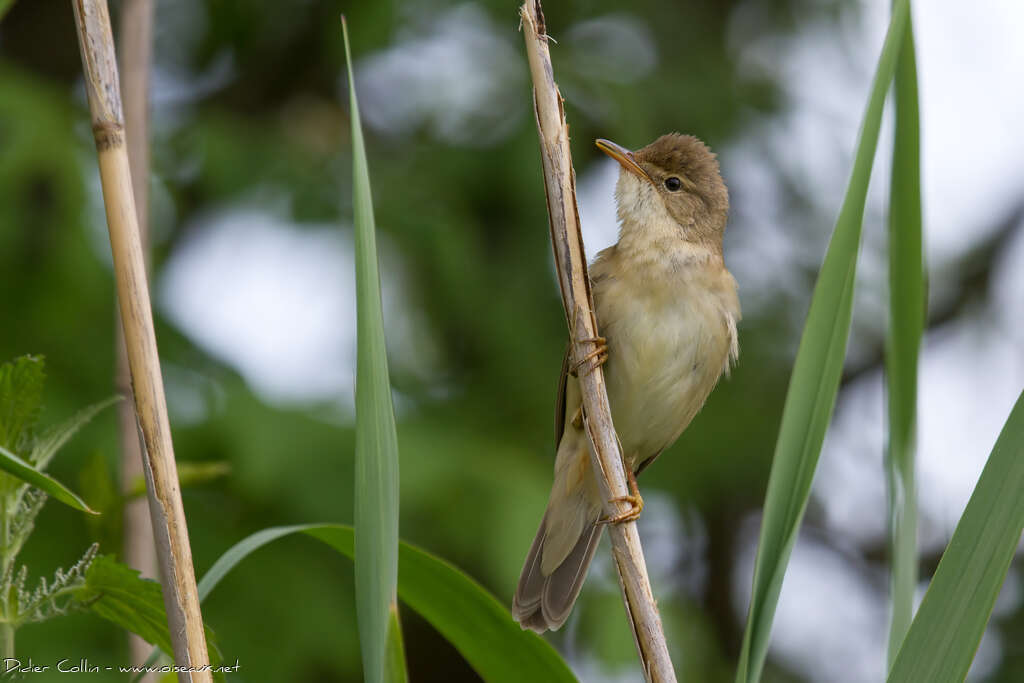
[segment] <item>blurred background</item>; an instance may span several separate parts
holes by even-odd
[[[181,461],[229,463],[230,475],[183,491],[198,574],[235,541],[268,525],[351,520],[355,330],[347,95],[339,14],[349,19],[377,215],[388,339],[401,451],[401,536],[458,565],[507,604],[548,495],[553,457],[553,405],[566,332],[552,267],[535,127],[515,2],[158,0],[151,90],[153,297],[177,455]],[[731,681],[748,599],[759,517],[786,386],[815,276],[842,197],[860,117],[888,18],[888,2],[758,0],[679,2],[590,0],[545,6],[555,68],[570,122],[586,245],[590,256],[616,239],[612,191],[619,167],[592,146],[598,136],[636,149],[669,130],[696,134],[718,151],[733,206],[724,252],[742,292],[741,361],[677,444],[640,481],[648,505],[640,522],[653,583],[682,681]],[[1024,116],[1023,5],[996,1],[980,11],[950,0],[915,7],[922,112],[924,201],[930,293],[920,381],[919,477],[923,590],[1024,380]],[[43,353],[48,362],[47,417],[52,422],[114,392],[114,283],[73,18],[69,3],[19,0],[0,25],[0,359]],[[882,681],[887,628],[882,359],[886,306],[885,218],[891,127],[883,132],[866,220],[853,327],[843,383],[805,522],[783,589],[765,681]],[[237,681],[361,681],[350,562],[301,537],[278,541],[240,565],[203,606],[226,657],[243,665]],[[584,681],[637,681],[636,656],[607,550],[600,551],[573,617],[552,640]],[[72,656],[112,665],[128,661],[125,634],[86,614],[19,630],[18,655],[44,663]],[[118,554],[122,529],[115,509],[96,522],[51,503],[23,555],[33,577],[74,561],[92,539]],[[1024,681],[1024,565],[1017,556],[974,664],[972,681]],[[118,468],[116,418],[108,410],[68,446],[51,470],[91,502],[109,499]],[[412,681],[478,681],[461,657],[411,611],[402,611]]]

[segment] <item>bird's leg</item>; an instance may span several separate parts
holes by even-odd
[[[609,518],[603,518],[597,523],[602,524],[618,524],[635,521],[639,518],[644,506],[644,502],[640,494],[633,470],[627,465],[625,468],[630,494],[626,496],[616,497],[611,499],[612,502],[625,502],[630,503],[632,509]]]
[[[607,349],[606,338],[602,337],[590,337],[578,340],[584,342],[591,342],[595,344],[595,348],[574,363],[569,370],[569,374],[575,377],[582,366],[589,363],[587,371],[589,373],[607,361]]]

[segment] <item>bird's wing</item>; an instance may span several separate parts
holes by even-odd
[[[555,449],[557,450],[564,433],[566,418],[566,393],[571,350],[571,341],[567,346],[564,356],[558,385],[558,389],[555,407]]]
[[[572,351],[572,345],[570,341],[563,357],[563,361],[560,374],[555,409],[555,448],[557,449],[564,434],[567,418],[567,384],[569,376],[570,358]],[[641,462],[633,474],[638,475],[652,463],[663,451],[659,451]]]
[[[651,464],[663,451],[662,450],[649,457],[641,462],[637,467],[634,473],[635,476],[637,476]]]

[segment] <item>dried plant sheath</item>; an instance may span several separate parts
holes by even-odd
[[[163,591],[176,664],[194,669],[206,667],[209,663],[183,507],[178,484],[143,257],[124,135],[124,123],[111,30],[106,0],[73,0],[106,210],[136,410],[145,445],[144,464],[152,520],[163,582]],[[179,681],[213,681],[208,671],[179,672]]]
[[[539,0],[528,0],[520,10],[527,52],[534,89],[534,99],[555,262],[573,344],[573,356],[580,360],[596,349],[593,340],[598,334],[576,203],[575,182],[569,147],[569,140],[560,93],[554,81],[543,15]],[[609,532],[626,606],[647,680],[662,683],[676,680],[655,600],[652,593],[635,522],[610,525]],[[600,473],[598,480],[606,506],[605,513],[611,518],[628,510],[628,504],[611,502],[628,495],[628,490],[621,452],[612,422],[602,368],[598,366],[589,372],[584,366],[579,375],[587,431],[593,447],[594,471]]]
[[[152,53],[153,0],[125,0],[121,12],[119,47],[121,84],[125,121],[125,131],[138,225],[144,260],[149,263],[148,232],[148,189],[149,167],[148,104],[149,76]],[[130,500],[123,506],[123,559],[147,577],[158,576],[158,566],[147,500]],[[134,483],[144,478],[142,445],[133,400],[120,402],[117,407],[119,428],[121,488],[126,494]],[[116,364],[115,384],[120,394],[131,397],[131,380],[121,318],[117,315],[115,338]],[[139,636],[130,634],[131,662],[141,664],[147,659],[151,646]],[[158,678],[155,674],[148,674],[142,680],[152,683]]]

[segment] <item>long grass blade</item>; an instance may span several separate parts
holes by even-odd
[[[397,605],[393,605],[389,620],[388,627],[387,657],[385,671],[385,680],[389,683],[408,683],[408,674],[406,668],[404,647]]]
[[[890,583],[892,607],[887,660],[891,666],[911,622],[917,575],[917,500],[915,476],[917,379],[918,357],[924,323],[926,301],[922,241],[922,218],[920,172],[920,130],[916,61],[912,21],[908,16],[894,78],[894,108],[895,118],[889,220],[889,275],[890,295],[889,318],[886,341],[886,385],[888,418],[886,464],[888,487],[891,572]]]
[[[353,160],[353,199],[356,267],[357,340],[355,467],[355,566],[356,604],[365,680],[371,683],[381,683],[384,679],[388,649],[388,622],[397,601],[399,475],[397,438],[387,363],[370,181],[351,64],[351,55],[347,27],[343,16],[342,24],[349,83],[351,131]]]
[[[813,477],[839,385],[851,319],[855,275],[865,202],[875,153],[886,91],[891,83],[908,16],[907,0],[899,0],[895,5],[864,114],[851,177],[815,289],[788,390],[766,496],[747,622],[736,679],[738,683],[749,683],[759,680],[768,650],[771,628],[785,571],[809,497]]]
[[[1024,393],[1022,393],[1003,428],[948,546],[942,557],[920,607],[902,644],[888,677],[889,683],[960,683],[965,679],[1024,529],[1024,430]]]
[[[398,592],[404,602],[422,616],[457,649],[480,676],[491,683],[518,683],[522,681],[553,683],[572,683],[577,680],[558,653],[544,640],[532,632],[522,630],[512,618],[505,606],[471,578],[450,564],[406,543],[400,543]],[[297,533],[306,533],[329,545],[350,559],[354,553],[353,527],[334,524],[311,524],[269,528],[255,533],[234,545],[219,558],[199,582],[199,599],[204,599],[235,566],[258,549],[279,538]]]

